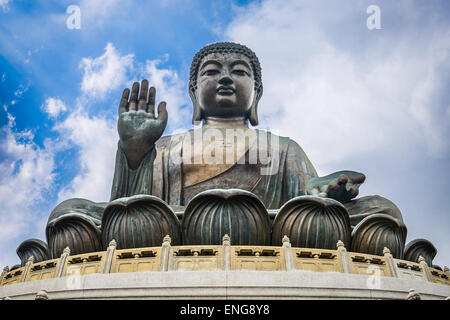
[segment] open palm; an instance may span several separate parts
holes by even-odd
[[[130,91],[127,87],[123,92],[119,108],[118,130],[121,146],[127,157],[128,162],[132,169],[138,167],[140,163],[145,156],[154,146],[156,142],[162,135],[167,124],[168,116],[166,108],[166,102],[159,103],[157,118],[155,115],[155,101],[156,91],[154,87],[149,87],[147,80],[143,80],[140,86],[138,82],[133,83],[130,98]]]

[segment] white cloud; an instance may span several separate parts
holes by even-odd
[[[358,35],[366,33],[365,24],[352,26],[358,18],[365,18],[365,9],[361,7],[361,11],[354,5],[331,2],[327,10],[322,10],[318,4],[301,1],[284,1],[282,7],[275,1],[264,1],[237,10],[237,16],[229,25],[226,34],[230,40],[246,44],[256,52],[262,63],[264,82],[264,94],[260,104],[259,114],[263,116],[261,124],[270,128],[282,128],[281,132],[297,141],[304,147],[319,170],[357,154],[367,154],[381,148],[401,145],[405,148],[426,148],[430,155],[437,156],[448,155],[450,127],[448,121],[441,120],[441,115],[445,108],[435,97],[444,91],[437,85],[444,75],[450,72],[449,59],[450,41],[439,32],[432,33],[420,44],[413,31],[405,37],[402,33],[401,40],[392,38],[395,31],[379,37],[367,33],[366,37],[373,36],[373,42],[366,47],[361,45],[354,51],[343,45],[343,34],[333,37],[333,28],[340,27],[343,31],[358,28],[354,33],[354,41],[358,41]],[[431,30],[447,30],[435,28]]]
[[[0,0],[0,6],[4,12],[6,12],[9,10],[8,3],[11,1],[9,0]]]
[[[49,116],[49,117],[54,118],[58,117],[61,113],[67,111],[67,107],[66,106],[60,99],[51,97],[47,98],[42,108]]]
[[[156,91],[156,104],[155,109],[157,109],[158,103],[161,101],[166,101],[168,114],[169,116],[168,125],[171,131],[178,129],[186,122],[186,119],[190,119],[193,111],[189,108],[180,108],[189,103],[187,96],[187,91],[185,82],[181,79],[179,77],[176,71],[170,69],[158,68],[158,65],[162,63],[162,60],[157,59],[155,60],[146,60],[145,70],[142,75],[142,77],[148,79],[150,85],[155,87]],[[164,134],[168,134],[167,128]],[[164,58],[168,59],[168,55]]]
[[[106,1],[102,0],[83,0],[79,2],[81,17],[81,28],[98,27],[103,25],[113,14],[118,12],[117,8],[122,8],[128,4],[123,1],[115,0],[110,0]]]
[[[105,94],[118,88],[126,82],[128,70],[132,67],[134,55],[130,54],[123,56],[120,55],[112,44],[108,43],[105,48],[105,52],[102,56],[95,58],[83,58],[80,64],[80,68],[84,69],[84,74],[81,85],[82,92],[88,96],[101,99],[105,97]]]
[[[23,235],[28,234],[43,234],[44,221],[47,217],[37,210],[39,204],[45,200],[45,195],[52,187],[55,175],[54,150],[48,141],[45,142],[44,147],[40,147],[33,142],[34,136],[30,130],[15,132],[15,119],[11,114],[7,113],[9,121],[7,126],[0,128],[0,148],[2,152],[2,159],[0,163],[0,200],[2,204],[0,212],[0,265],[11,264],[12,260],[6,261],[7,256],[14,254],[17,244],[24,240]]]
[[[58,121],[52,129],[60,134],[57,139],[46,141],[43,149],[33,142],[34,137],[31,131],[14,132],[15,118],[8,110],[8,105],[3,105],[8,118],[8,126],[1,129],[1,134],[5,137],[1,141],[1,149],[5,155],[0,163],[0,200],[3,204],[0,214],[0,262],[11,264],[11,256],[15,256],[14,251],[18,243],[14,242],[17,238],[21,241],[32,235],[39,234],[42,239],[49,212],[40,212],[36,210],[36,205],[53,186],[58,169],[55,165],[55,155],[74,146],[78,148],[79,173],[68,183],[58,191],[56,204],[64,200],[75,197],[86,198],[93,201],[109,201],[118,138],[115,120],[99,116],[91,116],[86,111],[93,98],[103,98],[105,94],[115,90],[127,81],[127,72],[132,65],[133,55],[120,56],[112,44],[108,44],[103,55],[95,59],[87,58],[83,59],[81,65],[84,70],[82,89],[82,96],[77,99],[77,108],[65,118]],[[41,107],[52,119],[69,110],[61,99],[50,96]],[[27,90],[21,89],[14,94],[19,97]]]
[[[114,169],[115,155],[118,138],[115,122],[104,118],[87,115],[83,110],[79,109],[71,114],[62,122],[57,124],[53,129],[60,133],[60,137],[70,145],[75,145],[79,147],[78,155],[79,159],[80,171],[69,184],[60,190],[58,194],[58,202],[71,198],[77,197],[84,198],[94,201],[101,202],[109,200]]]
[[[28,91],[29,87],[29,85],[25,86],[21,86],[14,92],[14,96],[19,97],[21,97],[24,93]]]

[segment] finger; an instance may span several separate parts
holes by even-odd
[[[338,179],[338,185],[346,184],[348,181],[348,177],[344,175],[345,176],[340,176]]]
[[[132,88],[130,101],[129,106],[129,111],[137,110],[137,102],[139,90],[139,84],[138,82],[134,82]]]
[[[127,111],[128,101],[129,96],[130,92],[131,91],[127,88],[125,89],[124,89],[121,100],[119,106],[119,115]]]
[[[139,99],[138,106],[138,110],[141,110],[146,111],[147,107],[147,103],[148,85],[148,81],[144,79],[143,81],[142,79],[141,86]]]
[[[349,191],[350,197],[350,198],[354,198],[358,195],[359,191],[360,190],[356,187],[351,187]]]
[[[147,112],[153,115],[154,117],[155,110],[154,112],[155,104],[156,89],[152,86],[153,87],[150,87],[148,95],[148,99]]]
[[[357,184],[361,184],[365,181],[366,177],[364,174],[361,173],[357,175],[353,180],[353,182]]]
[[[168,115],[166,108],[166,102],[162,101],[158,106],[158,115],[157,119],[163,122],[163,123],[167,123]]]

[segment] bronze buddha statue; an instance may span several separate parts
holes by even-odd
[[[193,123],[202,122],[202,127],[178,135],[161,137],[167,120],[165,101],[158,105],[158,118],[154,117],[155,88],[148,89],[148,82],[134,83],[129,101],[129,89],[124,90],[119,110],[118,130],[120,137],[111,200],[135,194],[154,194],[171,205],[184,206],[199,192],[213,188],[237,188],[250,191],[258,196],[267,208],[278,209],[288,200],[300,195],[310,194],[333,198],[345,203],[358,194],[358,188],[365,178],[363,174],[350,171],[343,171],[324,177],[318,177],[316,171],[305,153],[296,142],[286,137],[280,137],[268,132],[250,128],[249,123],[255,127],[258,123],[257,107],[263,91],[260,64],[255,54],[245,46],[232,43],[215,43],[200,50],[193,59],[190,73],[189,94],[194,105]],[[211,150],[217,154],[212,161],[205,161],[206,153]],[[276,168],[267,174],[261,173],[261,168]],[[234,156],[233,160],[225,159],[230,150]],[[252,155],[265,155],[251,162]],[[234,142],[233,136],[244,136]],[[223,139],[210,139],[219,136]]]
[[[159,245],[165,231],[179,233],[175,238],[180,242],[189,238],[190,245],[203,237],[202,232],[211,233],[208,243],[217,242],[228,229],[239,230],[241,236],[231,236],[232,241],[242,244],[250,244],[257,239],[259,245],[270,245],[270,234],[277,234],[280,239],[272,239],[273,246],[281,243],[281,236],[290,232],[291,237],[298,237],[297,246],[310,243],[314,246],[334,246],[337,240],[354,239],[350,249],[381,255],[384,246],[389,246],[394,256],[402,258],[407,233],[400,211],[394,203],[380,196],[367,196],[356,200],[360,186],[365,180],[364,174],[347,170],[320,177],[305,153],[295,141],[267,131],[251,128],[258,125],[258,103],[262,97],[263,89],[260,63],[255,53],[244,45],[228,42],[222,42],[205,46],[194,57],[190,69],[189,94],[193,103],[193,124],[202,126],[179,134],[162,137],[168,118],[165,102],[159,103],[155,116],[156,90],[145,80],[134,83],[131,89],[124,89],[120,103],[118,124],[119,140],[110,201],[110,205],[98,204],[99,210],[103,212],[102,223],[98,222],[98,210],[94,210],[96,222],[91,224],[92,231],[85,231],[100,242],[97,229],[102,229],[104,246],[112,239],[123,236],[120,232],[134,228],[129,243],[140,243],[139,232],[154,232],[157,228],[158,234],[149,236],[153,242],[144,242],[141,246]],[[175,223],[173,208],[186,209],[180,225],[166,226]],[[47,239],[55,256],[63,249],[65,243]],[[316,242],[307,242],[302,240],[311,229],[315,224]],[[270,223],[266,208],[281,214]],[[54,216],[60,216],[58,206],[51,215],[52,227],[55,227]],[[82,199],[76,199],[74,208],[85,207]],[[64,224],[59,224],[59,233],[65,233]],[[268,233],[267,237],[256,237],[258,232]],[[334,232],[334,238],[321,239]],[[294,224],[298,230],[303,230],[301,236],[293,228]],[[247,231],[256,236],[245,237]],[[82,216],[86,221],[89,211]],[[64,215],[69,216],[66,205]],[[50,231],[46,238],[53,238]],[[195,222],[188,226],[187,220]],[[124,225],[116,228],[115,223]],[[190,233],[199,233],[192,237]]]

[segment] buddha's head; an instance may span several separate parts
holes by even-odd
[[[253,126],[258,125],[257,105],[262,95],[263,89],[261,77],[261,68],[258,59],[253,51],[243,45],[229,42],[219,42],[204,47],[194,56],[190,70],[189,93],[194,105],[193,123],[210,118],[221,119],[243,118],[246,122],[248,119]]]

